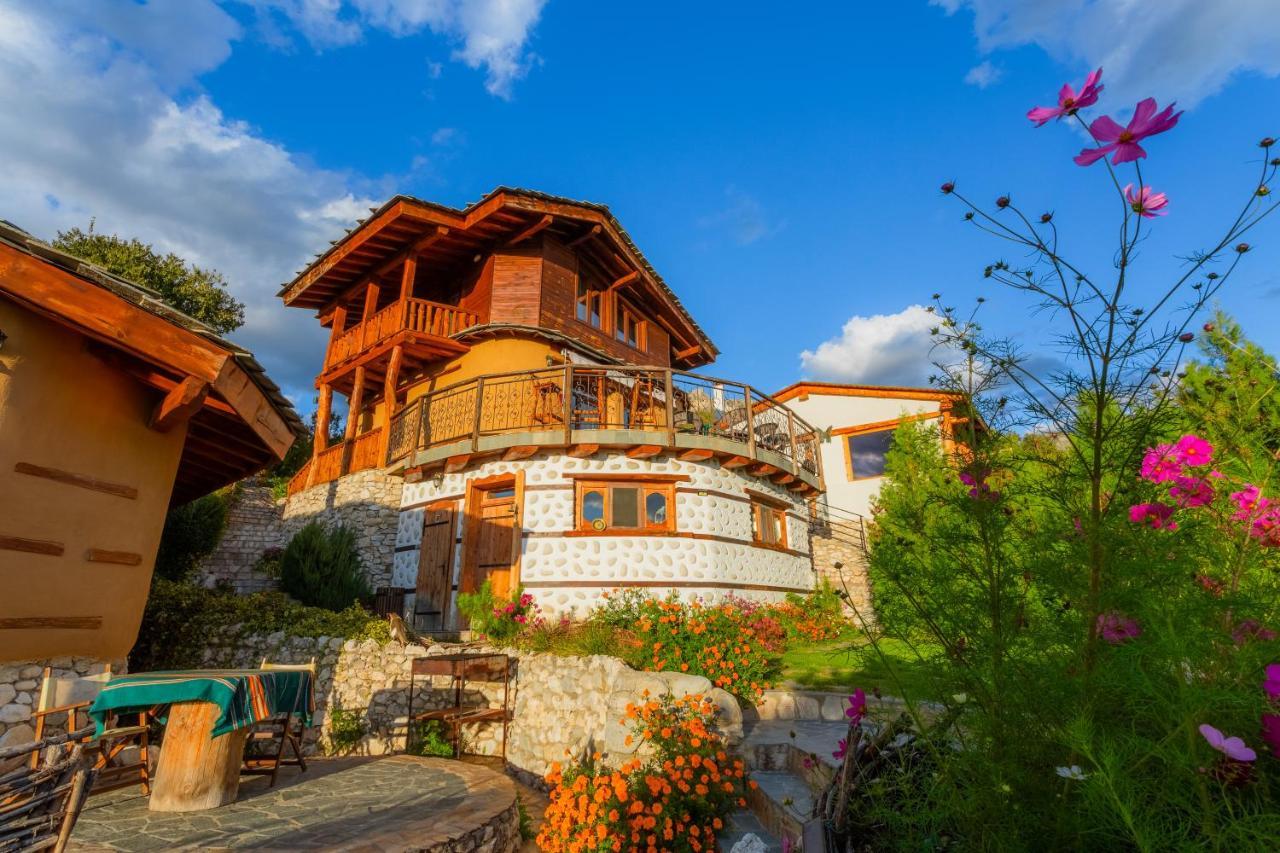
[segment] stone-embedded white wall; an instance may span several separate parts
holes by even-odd
[[[352,528],[356,532],[358,546],[371,587],[390,585],[395,552],[397,524],[403,486],[403,477],[390,475],[377,468],[346,475],[333,482],[318,485],[290,497],[285,503],[283,518],[285,542],[310,521],[317,520],[327,527],[341,524]]]
[[[768,601],[782,599],[786,590],[805,591],[814,588],[814,574],[808,554],[807,508],[802,500],[784,488],[734,469],[723,469],[716,461],[686,462],[667,455],[638,461],[618,452],[581,459],[550,453],[518,461],[490,461],[465,471],[405,484],[398,523],[393,586],[415,587],[425,505],[445,499],[456,500],[460,516],[468,480],[524,471],[525,492],[522,516],[520,578],[546,613],[584,615],[606,590],[641,582],[659,598],[674,590],[683,597],[715,601],[730,593]],[[665,536],[563,536],[574,528],[574,482],[569,475],[622,474],[686,475],[689,481],[676,483],[675,530],[719,538],[711,539]],[[767,493],[792,505],[787,514],[787,544],[796,554],[751,545],[751,510],[745,489]],[[453,586],[458,584],[460,548],[455,546]],[[772,589],[732,589],[725,585],[768,587]],[[457,531],[459,540],[465,536],[465,518]]]

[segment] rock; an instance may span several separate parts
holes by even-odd
[[[13,686],[17,691],[30,691],[36,689],[38,682],[34,680],[21,680],[14,683]]]
[[[742,838],[737,841],[731,849],[729,853],[767,853],[767,846],[763,840],[753,833],[745,833]]]
[[[0,737],[0,750],[32,742],[34,738],[34,731],[31,726],[24,723],[9,728]],[[20,766],[28,760],[27,754],[6,761],[0,761],[0,774]]]
[[[818,699],[812,696],[800,694],[795,696],[796,710],[796,719],[801,720],[818,720],[822,718],[820,705]]]
[[[17,680],[20,676],[20,667],[16,666],[0,666],[0,683],[9,683]]]
[[[710,690],[712,686],[710,680],[702,676],[671,672],[663,672],[658,675],[666,682],[668,691],[677,698],[693,694],[704,694]]]
[[[743,719],[742,710],[736,698],[723,689],[714,688],[706,692],[705,697],[717,707],[716,726],[732,746],[743,738]]]
[[[43,672],[43,667],[36,665],[26,666],[20,670],[19,677],[23,679],[35,679],[40,677]]]
[[[23,722],[31,718],[32,712],[30,705],[12,704],[0,707],[0,723],[18,723]]]
[[[4,683],[0,683],[0,707],[7,705],[14,700],[17,693],[14,687],[9,684]]]

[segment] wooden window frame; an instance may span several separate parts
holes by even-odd
[[[616,301],[616,307],[614,312],[613,339],[617,342],[641,352],[647,352],[647,321],[644,317],[633,305],[619,297]],[[632,319],[635,329],[635,343],[621,337],[625,332],[625,324],[628,318]]]
[[[575,288],[575,304],[573,317],[576,322],[605,334],[609,334],[609,318],[606,311],[605,289],[591,287],[588,278],[579,272]],[[591,323],[591,306],[594,301],[600,321],[598,326]],[[585,317],[579,317],[579,308],[585,305]]]
[[[752,544],[757,547],[788,551],[787,510],[771,501],[767,502],[753,496],[750,505],[752,516]],[[776,520],[779,537],[777,542],[771,542],[761,538],[760,533],[765,527],[764,520],[766,516]]]
[[[831,436],[839,438],[844,458],[846,475],[849,482],[855,482],[882,478],[884,474],[857,476],[853,468],[852,457],[849,447],[849,438],[876,432],[892,432],[905,423],[924,421],[943,417],[943,411],[925,412],[898,418],[831,430]]]
[[[638,477],[625,479],[613,478],[577,478],[574,484],[574,522],[573,533],[580,535],[616,536],[621,535],[660,535],[676,533],[676,513],[675,488],[677,480],[657,478]],[[612,524],[613,492],[614,488],[633,488],[638,490],[638,510],[641,527],[617,527]],[[588,491],[600,491],[604,497],[604,527],[594,527],[595,522],[587,522],[582,516],[584,496]],[[648,496],[655,493],[663,495],[666,501],[666,520],[660,525],[651,525],[647,523],[646,501]]]

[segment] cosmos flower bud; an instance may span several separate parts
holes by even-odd
[[[1048,223],[1052,220],[1053,216],[1053,212],[1046,212],[1041,215],[1040,220],[1041,223]]]
[[[974,213],[971,211],[966,211],[963,217],[965,221],[971,221],[974,217]]]
[[[1219,274],[1215,272],[1210,272],[1205,276],[1210,280],[1216,280],[1219,276]]]
[[[949,194],[954,191],[955,185],[953,181],[947,181],[942,184],[940,188],[943,194]]]
[[[1256,195],[1260,197],[1264,197],[1270,194],[1270,190],[1267,186],[1261,185],[1256,191]]]
[[[1001,209],[1007,208],[1010,203],[1010,198],[1007,196],[999,196],[996,201],[996,206]]]
[[[1235,249],[1237,252],[1242,254],[1250,250],[1250,245],[1243,242],[1236,245]]]
[[[1178,340],[1183,343],[1187,343],[1191,342],[1194,338],[1193,334],[1189,332],[1184,332],[1178,336]]]
[[[1270,137],[1264,137],[1259,143],[1259,147],[1265,148],[1269,148],[1275,144],[1275,139]]]
[[[1202,328],[1204,332],[1208,333],[1213,332],[1215,328],[1214,324],[1210,323],[1205,323]]]

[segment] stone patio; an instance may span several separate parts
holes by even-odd
[[[282,768],[276,788],[269,788],[266,776],[243,777],[237,802],[218,809],[186,813],[152,813],[136,787],[90,798],[71,838],[70,849],[80,851],[230,850],[234,849],[279,850],[419,851],[509,853],[520,847],[515,785],[505,776],[481,766],[442,759],[400,755],[390,757],[309,760],[306,774],[295,767]]]

